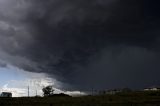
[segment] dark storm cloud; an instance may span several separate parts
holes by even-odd
[[[67,2],[62,0],[58,1],[52,1],[44,2],[36,4],[37,8],[41,8],[34,12],[30,14],[28,19],[36,32],[35,38],[37,42],[34,42],[32,50],[30,54],[39,53],[41,59],[46,60],[47,56],[55,57],[59,57],[55,65],[61,65],[58,67],[64,67],[63,69],[69,68],[70,65],[67,65],[68,63],[71,64],[76,62],[81,63],[79,62],[85,63],[86,58],[100,49],[113,42],[114,43],[124,42],[127,43],[134,43],[143,46],[148,42],[152,42],[152,38],[144,37],[143,32],[144,28],[143,11],[142,3],[138,1],[132,1],[127,3],[123,1],[115,1],[109,2],[101,1],[95,0],[97,1],[92,1],[88,0],[84,2],[79,0],[75,1],[69,1]],[[33,56],[34,59],[38,57]]]
[[[20,6],[14,11],[22,10],[18,12],[22,15],[18,15],[19,19],[16,24],[12,22],[12,28],[9,35],[15,35],[12,41],[16,42],[13,50],[7,49],[9,46],[2,46],[5,52],[12,54],[16,53],[19,60],[18,62],[13,62],[16,58],[7,56],[8,61],[11,61],[17,66],[29,71],[42,72],[52,76],[57,76],[59,80],[72,85],[80,89],[86,89],[92,86],[98,89],[117,87],[127,87],[127,86],[136,88],[160,83],[157,82],[160,80],[157,75],[159,74],[158,70],[160,69],[159,64],[159,14],[158,2],[146,0],[147,1],[139,0],[84,0],[86,1],[78,0],[72,0],[68,1],[64,0],[49,0],[45,1],[41,0],[20,1]],[[16,26],[24,27],[18,32]],[[7,32],[3,28],[1,32]],[[6,30],[10,30],[8,26]],[[7,22],[11,20],[8,18]],[[12,20],[16,20],[13,17]]]
[[[3,61],[3,64],[11,64],[17,66],[21,68],[26,68],[24,67],[35,69],[34,67],[36,67],[34,62],[30,61],[30,59],[27,59],[25,55],[24,56],[24,51],[27,47],[32,41],[32,37],[31,32],[32,32],[29,28],[27,24],[23,22],[23,20],[26,16],[26,14],[28,10],[31,5],[30,3],[25,2],[17,0],[0,0],[0,61]],[[8,65],[4,65],[2,66],[6,66]]]

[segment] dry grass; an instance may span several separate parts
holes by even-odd
[[[151,92],[146,93],[138,92],[130,93],[122,93],[114,95],[109,95],[93,96],[75,97],[45,97],[25,98],[0,98],[0,106],[160,106],[160,96],[158,92],[155,93]]]

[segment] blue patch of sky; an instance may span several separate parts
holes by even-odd
[[[26,78],[24,74],[19,72],[18,70],[9,68],[7,67],[0,67],[0,87],[1,87],[8,83],[8,81],[15,80],[24,80]]]

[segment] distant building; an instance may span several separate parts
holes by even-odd
[[[149,88],[145,88],[144,91],[160,91],[160,87],[151,87]]]
[[[113,95],[117,93],[122,92],[122,90],[120,89],[110,89],[112,90],[107,90],[99,91],[99,94],[101,95],[110,94],[108,95]]]
[[[122,90],[120,89],[112,89],[114,90],[109,90],[105,93],[107,94],[114,95],[114,94],[122,92]]]
[[[12,97],[12,93],[10,92],[2,92],[1,95],[1,97]]]
[[[102,95],[106,94],[113,95],[119,93],[126,93],[131,92],[133,91],[129,88],[124,88],[122,89],[113,89],[107,90],[99,91],[99,94]]]

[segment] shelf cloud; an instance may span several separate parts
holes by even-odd
[[[159,49],[160,45],[159,26],[160,19],[158,1],[153,0],[152,3],[148,0],[128,0],[130,1],[122,0],[72,0],[68,1],[64,0],[19,0],[0,0],[0,59],[5,62],[14,65],[27,71],[33,72],[44,73],[49,75],[64,83],[63,88],[84,89],[90,89],[91,86],[98,89],[125,87],[139,88],[152,85],[158,85],[160,80],[158,76],[160,67],[160,60]],[[72,86],[70,87],[65,85],[66,84]],[[2,66],[5,66],[3,62]]]

